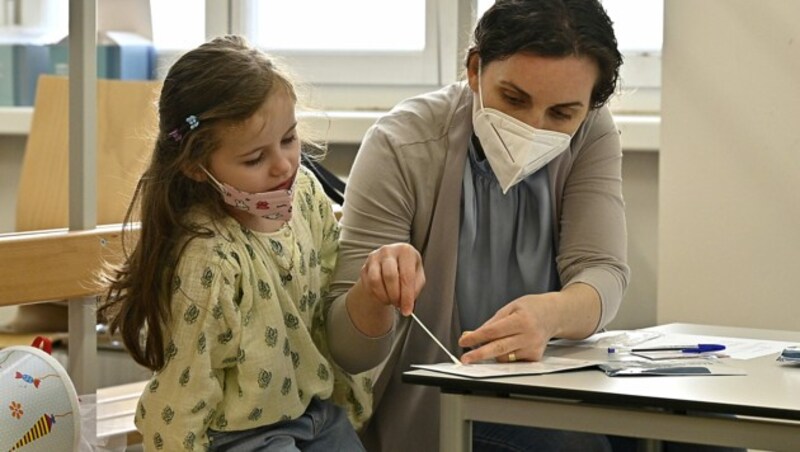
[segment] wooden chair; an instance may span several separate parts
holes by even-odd
[[[160,84],[156,82],[98,80],[97,93],[98,102],[97,111],[97,225],[121,223],[137,181],[151,154],[157,126],[156,101]],[[62,228],[68,226],[68,80],[62,77],[44,76],[39,81],[31,128],[26,147],[20,177],[16,210],[16,231],[25,231]]]
[[[15,322],[28,324],[28,330],[67,331],[67,303],[45,303],[50,306],[59,306],[63,314],[50,314],[52,318],[42,319],[37,314],[42,301],[64,300],[86,302],[87,297],[94,297],[100,291],[95,281],[102,261],[121,258],[120,227],[137,181],[150,156],[157,123],[156,105],[159,83],[99,80],[97,90],[97,224],[114,226],[99,226],[93,230],[69,232],[65,229],[68,223],[68,79],[44,75],[39,81],[31,128],[21,170],[16,213],[16,234],[0,235],[0,306],[19,306]],[[127,434],[129,443],[138,440],[133,421],[135,404],[141,391],[141,383],[98,389],[98,418],[97,433],[99,437]],[[82,334],[95,335],[92,328]],[[30,344],[26,337],[19,343]],[[93,350],[95,341],[87,341]]]
[[[121,225],[112,225],[87,231],[68,231],[64,229],[29,233],[0,235],[0,276],[0,306],[23,305],[56,299],[80,300],[97,294],[96,276],[103,262],[114,262],[121,258]],[[103,438],[124,434],[129,445],[140,442],[141,438],[136,431],[133,420],[137,400],[146,381],[99,389],[97,393],[97,405],[98,421],[96,430],[98,437]]]
[[[122,223],[136,183],[150,156],[157,126],[156,101],[160,84],[156,82],[98,80],[97,93],[97,177],[96,182],[97,204],[97,225]],[[68,227],[68,145],[69,95],[68,78],[44,75],[39,81],[30,133],[27,142],[20,177],[16,210],[16,231],[48,230]],[[20,307],[14,320],[4,328],[11,331],[23,332],[66,331],[67,305],[48,303]]]

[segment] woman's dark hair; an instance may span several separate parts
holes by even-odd
[[[241,123],[257,112],[267,97],[281,89],[296,100],[294,88],[288,77],[276,67],[267,55],[251,46],[240,36],[223,36],[204,44],[181,56],[170,69],[163,83],[158,104],[159,128],[149,166],[139,180],[125,219],[126,243],[131,239],[132,224],[138,216],[141,223],[138,241],[121,266],[109,266],[103,276],[107,289],[100,311],[101,316],[110,317],[110,331],[120,330],[124,344],[136,362],[152,370],[163,368],[166,331],[170,316],[169,293],[174,275],[174,268],[186,243],[193,237],[212,235],[211,231],[188,222],[185,213],[195,206],[201,206],[215,218],[222,218],[225,214],[217,191],[209,184],[189,176],[202,165],[207,166],[210,156],[219,146],[219,128]]]
[[[591,93],[591,108],[598,108],[605,104],[615,90],[622,61],[611,21],[598,0],[499,0],[484,13],[474,31],[473,43],[468,53],[467,64],[473,55],[477,54],[484,66],[496,60],[502,60],[518,53],[530,53],[547,57],[565,57],[570,56],[589,57],[598,64],[599,76]]]

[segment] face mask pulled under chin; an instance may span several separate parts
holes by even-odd
[[[480,92],[473,98],[473,129],[480,142],[485,155],[505,195],[512,187],[531,174],[542,168],[569,147],[571,138],[569,134],[535,128],[498,110],[483,107],[479,70],[478,84]]]
[[[275,190],[261,193],[250,193],[239,190],[229,184],[220,182],[215,178],[202,166],[199,167],[209,176],[212,184],[216,187],[225,203],[238,209],[266,219],[280,221],[287,221],[291,220],[292,214],[292,205],[296,175],[291,188]]]

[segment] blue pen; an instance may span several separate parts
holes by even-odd
[[[700,353],[713,352],[725,350],[725,345],[719,344],[693,344],[691,345],[670,345],[647,347],[637,348],[613,347],[608,347],[608,353],[633,352],[631,353],[642,352],[676,351],[684,353]]]

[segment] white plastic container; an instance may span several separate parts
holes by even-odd
[[[32,346],[14,346],[0,349],[0,451],[77,451],[80,437],[80,421],[81,417],[78,398],[72,382],[63,366],[54,358],[44,351]]]

